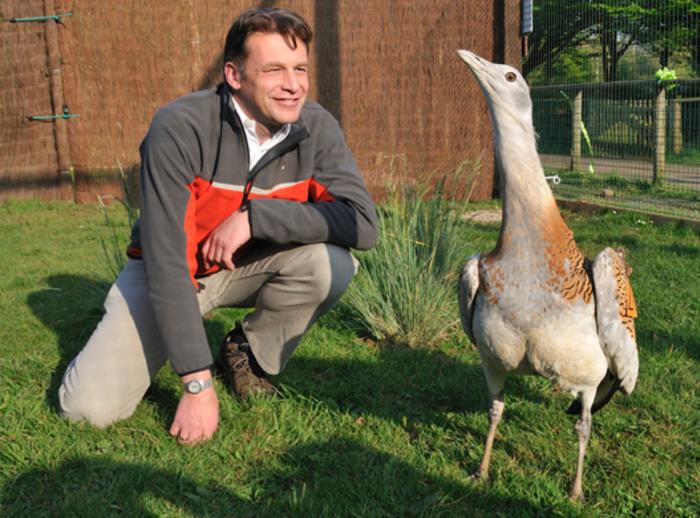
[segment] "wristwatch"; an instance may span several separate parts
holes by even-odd
[[[213,384],[212,379],[200,380],[195,379],[184,383],[183,384],[184,391],[190,394],[197,394],[210,387],[214,385]]]

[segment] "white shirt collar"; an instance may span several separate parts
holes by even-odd
[[[231,99],[234,108],[240,119],[245,132],[249,150],[249,166],[251,170],[258,161],[267,151],[286,138],[291,130],[291,124],[285,124],[278,129],[270,138],[263,143],[260,143],[256,132],[257,121],[248,117],[232,94]]]

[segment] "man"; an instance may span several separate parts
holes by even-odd
[[[133,230],[128,263],[106,297],[104,317],[86,345],[68,367],[58,394],[63,414],[71,420],[85,419],[100,427],[131,415],[160,367],[168,360],[183,381],[183,392],[169,433],[188,445],[211,438],[218,425],[218,399],[211,381],[213,361],[200,315],[220,306],[255,307],[227,336],[219,353],[219,367],[237,395],[275,391],[266,376],[280,373],[308,328],[339,299],[354,275],[356,264],[347,248],[369,249],[376,241],[375,208],[335,119],[319,105],[306,102],[308,87],[308,48],[313,34],[301,16],[287,10],[266,8],[247,11],[234,22],[227,37],[224,56],[224,82],[213,90],[196,92],[168,104],[157,113],[141,147],[141,218]]]

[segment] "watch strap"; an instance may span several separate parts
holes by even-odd
[[[197,394],[203,391],[208,388],[213,386],[213,379],[208,379],[202,380],[197,379],[191,380],[183,383],[183,387],[186,393]],[[197,391],[190,390],[190,386],[194,381],[199,387]]]

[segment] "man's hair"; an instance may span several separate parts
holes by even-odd
[[[245,43],[249,35],[256,32],[269,33],[279,33],[293,50],[297,48],[297,40],[301,40],[305,44],[307,52],[313,36],[312,31],[304,19],[296,13],[285,9],[275,8],[253,8],[242,13],[234,22],[227,35],[224,51],[224,62],[232,61],[241,66],[246,57]]]

